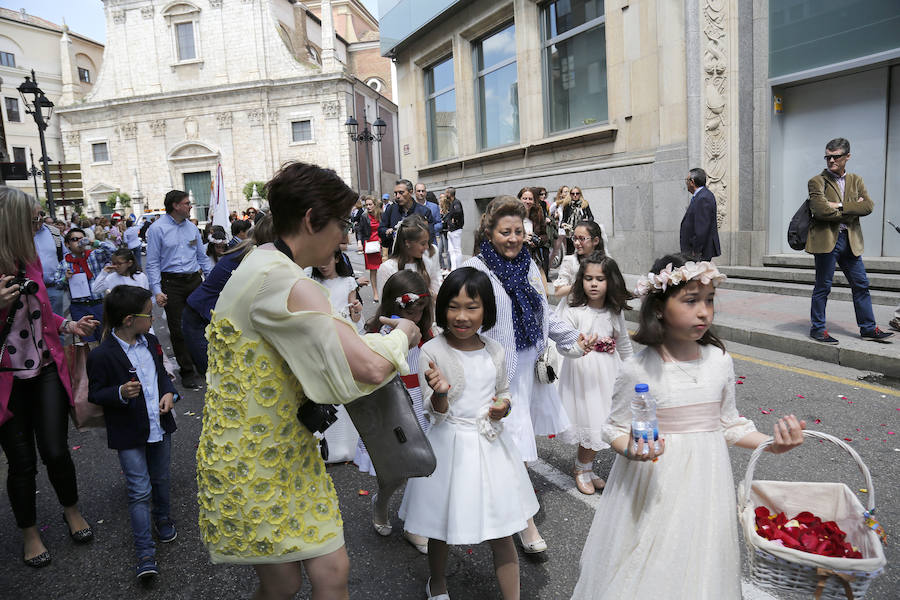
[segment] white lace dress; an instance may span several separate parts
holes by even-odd
[[[633,352],[623,313],[616,314],[606,309],[597,309],[586,306],[570,307],[564,298],[556,308],[560,318],[585,335],[596,334],[601,338],[608,337],[615,339],[616,348],[613,353],[593,351],[578,359],[563,357],[558,382],[560,396],[572,426],[562,437],[563,441],[578,444],[591,450],[603,450],[610,446],[602,438],[602,429],[610,414],[614,384],[623,360],[632,356]]]
[[[731,357],[714,346],[704,346],[699,361],[664,364],[655,348],[647,348],[625,363],[615,385],[612,412],[603,432],[606,443],[630,432],[630,403],[636,383],[647,383],[658,402],[660,413],[670,412],[671,429],[710,429],[706,431],[667,433],[661,416],[660,430],[666,441],[666,450],[656,463],[632,461],[618,455],[610,474],[581,557],[581,572],[572,599],[617,600],[624,598],[681,598],[719,600],[741,598],[740,569],[735,490],[728,447],[756,429],[752,422],[738,414],[735,404],[733,363]],[[699,410],[707,414],[705,427],[690,427],[688,417]]]

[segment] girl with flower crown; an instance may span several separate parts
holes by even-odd
[[[410,270],[402,270],[390,276],[384,284],[380,305],[376,315],[366,323],[366,330],[372,333],[380,331],[384,334],[390,333],[391,327],[383,326],[380,317],[393,317],[398,316],[411,321],[417,325],[421,334],[421,342],[415,347],[410,349],[407,358],[409,374],[401,377],[411,397],[414,412],[424,433],[428,433],[431,424],[425,412],[422,391],[417,373],[420,350],[422,345],[434,336],[431,330],[433,320],[432,297],[425,279],[417,272]],[[395,489],[379,489],[378,493],[372,496],[373,527],[379,535],[388,536],[393,532],[388,516],[390,500]],[[358,442],[354,461],[361,471],[376,477],[375,470],[362,439]],[[404,538],[420,552],[426,555],[428,539],[403,530]]]
[[[602,429],[610,412],[613,386],[623,361],[629,358],[633,353],[624,317],[624,310],[628,309],[627,301],[632,298],[616,262],[600,250],[583,258],[577,271],[571,293],[556,306],[559,318],[577,330],[589,332],[598,336],[598,340],[591,354],[579,360],[563,357],[559,379],[559,391],[566,413],[574,426],[561,437],[565,442],[578,444],[573,473],[577,489],[584,494],[591,495],[603,488],[607,482],[592,472],[596,452],[610,447],[602,438]]]
[[[751,450],[768,439],[747,419],[739,415],[735,404],[733,360],[710,328],[714,313],[715,286],[725,278],[711,262],[687,262],[682,255],[668,255],[656,261],[651,272],[638,283],[637,293],[643,297],[635,341],[648,346],[624,364],[614,387],[611,413],[601,434],[618,454],[599,504],[581,557],[581,572],[572,598],[597,600],[642,597],[707,599],[741,598],[741,592],[735,492],[727,446],[734,444]],[[632,439],[630,403],[636,384],[647,384],[658,402],[659,450]],[[774,425],[774,443],[766,449],[778,455],[801,444],[804,422],[789,414]]]

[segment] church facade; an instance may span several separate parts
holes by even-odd
[[[285,161],[298,160],[332,168],[354,189],[377,192],[390,187],[397,176],[396,104],[365,81],[384,72],[353,73],[355,45],[336,34],[331,1],[318,2],[319,16],[306,5],[288,0],[198,0],[167,2],[152,0],[103,0],[107,19],[107,43],[104,64],[92,93],[82,101],[59,109],[66,162],[82,164],[87,214],[102,214],[108,194],[125,192],[142,205],[129,211],[161,209],[165,192],[176,187],[193,193],[197,219],[206,221],[211,186],[218,164],[222,165],[230,211],[248,207],[242,188],[250,181],[266,181]],[[391,126],[381,143],[357,144],[348,137],[344,123],[352,114],[362,126],[380,116]],[[341,8],[356,15],[358,28],[377,31],[377,22],[358,1],[352,0]]]

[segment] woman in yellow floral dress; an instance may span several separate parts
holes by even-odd
[[[200,532],[213,562],[253,564],[259,578],[256,599],[292,598],[302,584],[301,562],[309,577],[314,598],[347,598],[349,563],[343,540],[342,522],[332,481],[317,450],[315,437],[297,420],[297,409],[303,402],[346,403],[377,388],[397,371],[405,375],[407,350],[420,341],[416,325],[403,319],[385,321],[396,327],[390,335],[359,336],[351,323],[333,315],[326,289],[303,275],[303,267],[326,263],[345,236],[346,218],[357,197],[334,172],[300,162],[284,166],[267,185],[276,243],[259,246],[242,261],[220,295],[208,329],[209,352],[208,388],[197,455]]]

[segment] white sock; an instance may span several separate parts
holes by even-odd
[[[584,463],[579,462],[576,457],[575,463],[576,469],[580,470],[581,471],[592,471],[592,462]]]

